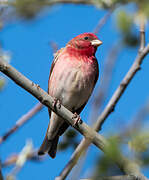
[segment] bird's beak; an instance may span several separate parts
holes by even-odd
[[[98,47],[98,45],[99,47],[102,43],[103,42],[97,39],[91,41],[91,45]]]

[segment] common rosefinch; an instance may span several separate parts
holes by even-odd
[[[102,44],[102,43],[95,34],[91,33],[85,33],[81,34],[69,41],[67,45],[56,53],[51,69],[50,74],[48,85],[48,93],[53,97],[57,99],[67,108],[74,113],[80,114],[87,102],[92,92],[97,81],[99,72],[98,71],[98,63],[96,59],[95,54],[98,46]],[[50,121],[45,138],[38,152],[39,156],[47,153],[53,158],[55,157],[59,138],[65,131],[69,125],[60,117],[55,113],[49,109]]]

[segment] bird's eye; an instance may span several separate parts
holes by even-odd
[[[90,38],[86,36],[85,38],[84,36],[84,40],[88,40]]]

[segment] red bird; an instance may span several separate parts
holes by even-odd
[[[88,100],[91,95],[95,85],[98,79],[98,63],[95,55],[98,45],[99,47],[102,43],[95,34],[91,33],[85,33],[77,36],[67,43],[66,47],[59,50],[55,55],[53,63],[51,68],[50,75],[48,83],[48,94],[57,99],[67,108],[74,113],[80,114],[86,104]],[[48,153],[53,159],[56,155],[57,146],[59,138],[65,131],[69,125],[60,117],[49,109],[50,121],[45,138],[38,152],[39,156],[44,154]]]

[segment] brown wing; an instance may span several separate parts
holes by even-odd
[[[95,63],[96,73],[95,77],[94,86],[95,86],[99,76],[99,67],[97,59],[95,58],[96,65]]]
[[[55,65],[58,59],[59,55],[64,48],[61,48],[61,49],[57,51],[54,55],[54,59],[51,66],[49,78],[48,83],[48,91],[49,93],[49,89],[50,77],[51,75]],[[51,111],[52,110],[48,109],[49,113],[50,118],[51,116]]]

